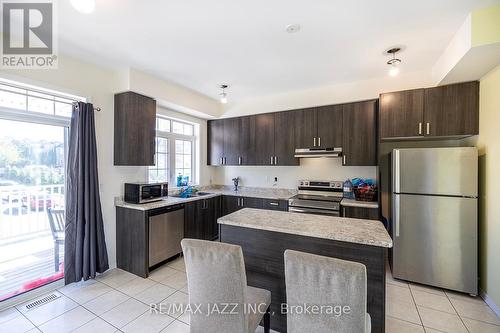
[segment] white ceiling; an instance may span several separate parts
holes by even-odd
[[[499,3],[500,0],[420,0],[416,1],[396,0],[308,0],[253,0],[249,1],[235,0],[96,0],[96,10],[91,14],[80,14],[72,8],[68,1],[59,1],[59,48],[61,53],[106,66],[135,68],[182,85],[212,97],[217,98],[219,83],[231,84],[229,91],[232,100],[260,95],[362,80],[386,75],[388,58],[382,52],[389,47],[402,44],[406,48],[400,55],[403,61],[401,72],[430,70],[466,17],[473,10]],[[293,23],[301,24],[301,31],[293,34],[285,33],[285,26]]]

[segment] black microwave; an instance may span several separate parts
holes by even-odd
[[[166,182],[164,183],[125,183],[125,190],[124,201],[128,203],[140,204],[145,203],[162,200],[163,198],[168,196],[168,183]]]

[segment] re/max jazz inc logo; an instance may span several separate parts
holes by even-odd
[[[55,3],[46,1],[39,2],[11,1],[5,1],[1,1],[2,16],[2,31],[3,31],[1,68],[5,68],[16,69],[57,68],[57,46],[55,16]]]

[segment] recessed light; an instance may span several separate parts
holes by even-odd
[[[286,26],[286,32],[291,33],[295,33],[299,31],[300,31],[301,27],[299,24],[291,24]]]

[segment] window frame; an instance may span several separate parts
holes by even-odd
[[[168,139],[168,183],[173,185],[168,188],[176,188],[176,176],[175,172],[176,168],[176,154],[175,141],[178,140],[191,141],[191,177],[190,181],[192,185],[198,185],[199,181],[197,175],[197,166],[196,162],[197,150],[197,144],[198,137],[196,134],[196,124],[190,122],[159,114],[156,114],[156,132],[155,141],[158,137]],[[176,133],[173,132],[173,122],[177,122],[186,125],[192,126],[193,130],[192,135],[188,135]],[[166,120],[170,121],[170,131],[164,131],[158,130],[158,119]],[[149,175],[149,171],[152,169],[158,170],[157,165],[147,167],[146,176],[148,182],[150,182]],[[157,148],[155,148],[155,159],[156,161]]]

